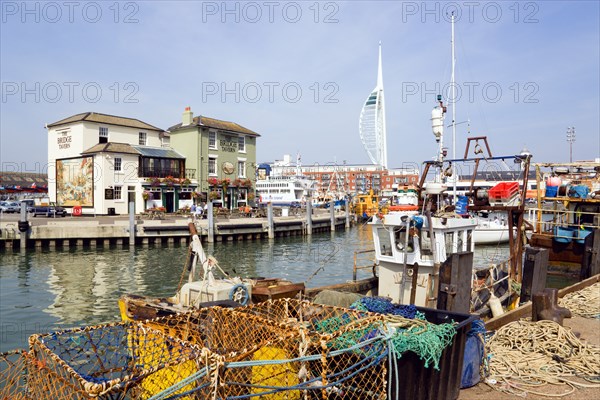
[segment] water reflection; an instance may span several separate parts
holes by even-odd
[[[93,325],[119,320],[117,301],[122,294],[129,293],[154,296],[172,296],[182,278],[188,247],[174,246],[137,248],[132,252],[128,248],[61,250],[14,253],[1,253],[0,258],[0,351],[27,346],[27,338],[31,333],[52,331],[74,326]],[[329,232],[303,237],[279,238],[272,240],[204,244],[205,250],[216,257],[222,269],[230,274],[245,277],[278,277],[301,283],[308,280],[307,286],[312,287],[343,282],[351,279],[354,260],[354,251],[372,248],[372,235],[368,226],[361,225],[346,231]],[[491,246],[481,251],[483,260],[500,257],[505,248]],[[370,270],[359,271],[359,279],[371,275]]]

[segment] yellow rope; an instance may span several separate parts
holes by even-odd
[[[569,293],[559,300],[559,305],[568,308],[575,315],[587,318],[600,318],[600,282],[598,282],[580,291]]]
[[[497,381],[499,385],[490,385],[495,389],[508,393],[524,396],[528,393],[552,397],[563,397],[573,392],[576,387],[587,387],[600,388],[600,383],[587,384],[575,381],[569,378],[574,377],[586,379],[591,382],[592,378],[598,379],[600,372],[600,347],[590,345],[582,343],[569,328],[565,328],[554,322],[545,320],[532,322],[522,320],[508,324],[498,330],[486,344],[486,351],[490,356],[488,382]],[[569,391],[562,393],[544,393],[532,390],[548,384],[569,386]]]

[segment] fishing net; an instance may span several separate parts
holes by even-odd
[[[361,399],[382,398],[385,388],[387,346],[374,326],[355,324],[344,330],[345,323],[356,322],[363,319],[367,314],[342,309],[336,310],[338,315],[348,314],[354,316],[342,318],[340,324],[323,326],[317,325],[336,313],[319,306],[312,308],[308,307],[309,303],[296,302],[286,304],[276,301],[270,301],[259,306],[252,306],[233,309],[211,308],[198,310],[191,313],[143,322],[148,326],[208,348],[217,358],[196,360],[200,367],[197,373],[172,388],[156,395],[156,399],[172,399],[172,391],[190,383],[196,388],[187,392],[201,398],[243,399],[248,398],[273,399],[322,399],[333,398]],[[333,339],[351,335],[350,331],[362,338],[350,342],[353,346],[347,348],[343,342],[336,343]],[[312,322],[304,313],[314,318]],[[371,316],[371,323],[377,321]],[[354,333],[362,329],[363,333]]]
[[[34,335],[29,338],[30,352],[21,352],[19,361],[11,357],[3,357],[3,361],[10,362],[9,373],[3,373],[3,382],[7,374],[9,385],[0,391],[1,398],[48,399],[83,399],[90,398],[113,399],[147,398],[146,394],[159,381],[162,386],[169,387],[191,373],[195,368],[192,360],[199,358],[202,353],[201,349],[179,340],[165,336],[162,332],[156,331],[137,323],[117,323],[112,324],[67,330],[43,335]],[[15,379],[21,373],[26,373],[23,379]]]
[[[0,399],[11,399],[18,400],[25,399],[25,393],[23,389],[26,384],[26,372],[28,356],[31,360],[31,356],[28,355],[25,350],[15,350],[9,352],[0,354]]]
[[[384,399],[390,388],[390,352],[398,354],[409,351],[428,354],[441,348],[447,343],[442,334],[437,342],[405,338],[409,336],[426,337],[426,333],[442,331],[442,328],[418,319],[411,320],[400,316],[387,316],[360,310],[319,305],[293,299],[281,299],[233,309],[214,307],[144,321],[117,323],[69,330],[30,337],[30,351],[2,355],[2,399],[137,399],[247,399],[276,400],[325,399]]]

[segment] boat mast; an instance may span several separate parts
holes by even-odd
[[[451,71],[452,111],[452,159],[455,160],[456,158],[456,99],[455,76],[455,54],[454,31],[454,23],[455,19],[454,12],[452,12],[451,17],[451,52],[452,62]],[[452,173],[453,181],[453,203],[456,204],[456,191],[457,189],[456,184],[457,178],[456,174],[456,170],[453,163],[453,169]]]

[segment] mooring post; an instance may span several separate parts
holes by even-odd
[[[348,229],[350,228],[350,223],[349,204],[349,200],[347,197],[344,199],[345,203],[345,228]]]
[[[307,199],[306,208],[306,217],[307,231],[307,235],[312,235],[312,198],[308,198],[310,199]]]
[[[20,249],[26,249],[27,243],[27,236],[29,235],[30,227],[27,218],[27,203],[21,203],[20,220],[18,224],[18,228],[20,233]]]
[[[129,246],[134,248],[135,244],[136,229],[135,220],[135,205],[133,201],[129,201]]]
[[[267,207],[268,227],[268,238],[272,239],[273,237],[274,239],[274,228],[273,207],[273,203],[269,202]]]
[[[335,202],[336,201],[332,200],[330,202],[330,213],[331,227],[331,231],[335,231],[335,210],[334,206]]]
[[[213,204],[212,200],[209,200],[207,210],[208,233],[208,243],[214,243],[214,221],[213,208]]]

